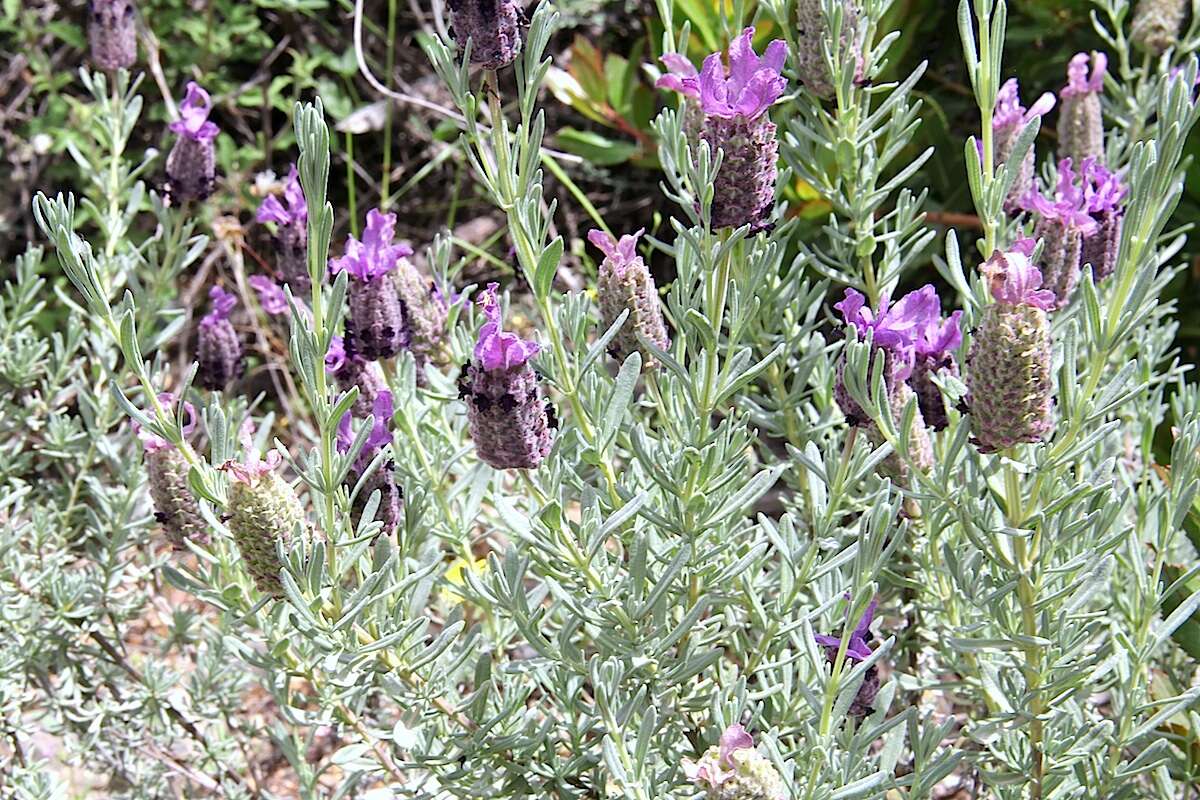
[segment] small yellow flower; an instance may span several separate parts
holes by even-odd
[[[484,574],[487,568],[487,563],[485,559],[475,559],[469,562],[460,556],[455,558],[447,568],[444,577],[451,586],[447,590],[445,599],[452,604],[458,604],[465,600],[465,595],[452,587],[460,587],[465,585],[464,570],[469,569],[475,575],[479,576]]]

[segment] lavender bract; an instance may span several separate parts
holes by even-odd
[[[1178,43],[1180,30],[1189,5],[1188,0],[1139,0],[1132,16],[1130,40],[1143,51],[1154,56],[1158,56]]]
[[[869,645],[873,638],[870,628],[877,605],[877,600],[872,600],[846,643],[845,660],[851,664],[859,663],[871,657],[872,651]],[[861,719],[870,714],[880,686],[880,682],[877,667],[873,665],[867,669],[855,697],[848,710],[849,715]],[[834,636],[818,634],[813,638],[825,651],[828,664],[833,665],[836,661],[837,655],[842,645],[842,639]]]
[[[834,96],[835,88],[823,51],[824,43],[830,39],[830,26],[822,8],[822,0],[798,0],[796,4],[796,37],[800,44],[797,54],[796,72],[803,85],[818,98],[828,99]],[[862,39],[860,35],[858,22],[861,14],[861,3],[857,0],[841,0],[842,16],[839,38],[841,48],[854,48],[857,62],[855,81],[861,81],[863,73]]]
[[[293,164],[284,185],[284,204],[274,194],[266,197],[256,213],[256,218],[259,223],[273,222],[276,226],[273,240],[276,250],[276,265],[283,282],[290,285],[295,293],[306,294],[311,290],[311,279],[308,268],[307,249],[307,207],[296,168]]]
[[[241,376],[244,366],[242,346],[238,335],[228,317],[238,301],[236,297],[215,285],[210,291],[211,311],[201,319],[198,332],[197,359],[199,366],[196,378],[203,388],[222,392]]]
[[[641,351],[644,369],[657,366],[652,351],[643,347],[638,338],[639,334],[656,348],[665,351],[670,347],[670,340],[664,323],[660,301],[654,281],[643,259],[636,251],[637,240],[645,230],[639,230],[631,235],[622,236],[619,241],[609,234],[595,229],[588,233],[588,240],[606,255],[600,265],[597,283],[597,296],[602,322],[606,330],[623,312],[628,311],[629,317],[610,343],[609,353],[621,362],[632,352]]]
[[[688,134],[693,140],[707,142],[714,153],[719,149],[724,153],[721,166],[714,180],[710,226],[715,229],[750,225],[757,229],[765,227],[774,204],[778,146],[775,127],[766,111],[786,90],[786,82],[781,73],[788,51],[782,39],[770,42],[761,58],[754,53],[752,46],[753,28],[747,28],[729,44],[729,70],[723,65],[721,53],[713,53],[705,59],[700,73],[685,57],[674,53],[662,56],[669,73],[659,78],[657,86],[675,90],[699,106],[687,115]]]
[[[967,361],[968,406],[975,440],[982,453],[1007,449],[1020,443],[1041,441],[1053,428],[1053,386],[1051,372],[1051,334],[1047,311],[1054,308],[1057,301],[1053,291],[1041,288],[1041,273],[1030,261],[1026,251],[1012,250],[995,252],[982,268],[994,302],[986,307],[974,337]]]
[[[381,534],[390,536],[396,531],[401,519],[403,499],[403,492],[395,479],[394,462],[388,458],[367,479],[354,499],[352,510],[356,527],[362,524],[361,519],[367,503],[374,491],[380,491],[380,499],[373,518],[382,524]],[[371,413],[374,418],[373,426],[347,480],[347,488],[352,489],[382,448],[393,443],[390,426],[394,410],[393,396],[388,390],[378,392],[371,403]],[[337,450],[343,453],[349,451],[355,439],[352,429],[352,413],[348,412],[340,421],[337,433]]]
[[[369,360],[394,357],[409,343],[403,306],[389,274],[397,268],[399,260],[413,254],[407,244],[394,244],[395,215],[382,213],[376,209],[368,212],[366,228],[361,241],[353,237],[348,238],[344,257],[331,259],[331,269],[335,274],[345,269],[350,277],[345,343],[346,350]]]
[[[98,68],[110,71],[133,66],[137,58],[136,8],[133,0],[90,0],[88,4],[88,36],[91,60]]]
[[[240,433],[246,459],[243,463],[228,461],[220,468],[231,475],[228,506],[228,528],[242,556],[244,567],[262,593],[278,598],[284,594],[279,576],[282,566],[277,551],[277,543],[290,543],[297,527],[304,524],[304,511],[294,490],[277,472],[283,460],[278,451],[270,450],[264,460],[259,458],[252,441],[252,429],[248,420]]]
[[[185,97],[179,108],[180,119],[170,123],[169,128],[177,137],[166,161],[167,190],[171,198],[180,200],[203,199],[209,196],[214,189],[215,173],[214,140],[220,131],[208,118],[212,107],[209,94],[195,82],[188,82]]]
[[[209,542],[208,527],[201,516],[198,503],[190,488],[188,477],[190,466],[178,448],[170,442],[135,424],[134,429],[143,446],[148,488],[155,511],[155,517],[162,527],[174,549],[185,549],[188,541],[200,544]],[[196,426],[195,410],[191,403],[184,402],[183,407],[188,420],[183,427],[185,437],[193,432]],[[176,401],[172,393],[158,394],[159,402],[166,408],[171,408]]]
[[[1003,167],[1011,158],[1018,138],[1027,125],[1052,110],[1055,104],[1055,96],[1050,93],[1045,93],[1027,109],[1021,105],[1018,80],[1013,78],[1005,82],[999,91],[992,121],[994,137],[994,162],[997,168]],[[1005,199],[1005,210],[1011,213],[1020,209],[1020,201],[1033,187],[1035,164],[1035,148],[1031,146],[1022,159],[1016,179]]]
[[[1084,238],[1095,235],[1100,228],[1089,212],[1090,204],[1072,166],[1071,158],[1062,159],[1058,167],[1058,181],[1054,199],[1047,198],[1034,188],[1024,199],[1024,206],[1038,215],[1034,236],[1044,241],[1041,272],[1043,284],[1054,293],[1056,300],[1054,308],[1061,308],[1067,305],[1079,279]]]
[[[496,295],[498,284],[492,283],[478,301],[486,320],[479,333],[472,360],[465,368],[459,383],[460,396],[467,402],[470,434],[480,459],[497,469],[535,469],[550,451],[553,441],[551,417],[547,401],[543,398],[537,376],[530,361],[540,348],[536,343],[502,330],[501,313]]]
[[[682,765],[686,779],[705,789],[708,800],[783,800],[787,795],[785,784],[772,763],[756,750],[753,739],[740,723],[728,727],[721,735],[719,744],[708,749],[697,762],[685,758]]]
[[[279,316],[287,313],[289,309],[286,297],[282,288],[274,279],[264,275],[253,275],[246,280],[256,293],[260,306],[265,313],[271,316]]]
[[[1074,164],[1080,164],[1087,158],[1104,159],[1104,133],[1100,95],[1103,90],[1107,61],[1105,54],[1097,52],[1089,56],[1085,53],[1076,54],[1070,61],[1068,69],[1068,83],[1059,93],[1060,110],[1058,124],[1059,148],[1061,157],[1070,158]]]
[[[1124,203],[1129,191],[1120,178],[1093,159],[1088,159],[1082,164],[1083,191],[1089,214],[1096,223],[1096,230],[1090,234],[1084,235],[1080,254],[1081,265],[1090,265],[1097,283],[1112,275],[1116,268],[1124,217]]]
[[[959,372],[954,352],[961,344],[962,339],[960,325],[961,311],[955,311],[948,318],[940,319],[940,309],[938,318],[930,318],[914,341],[914,365],[908,383],[916,394],[921,414],[927,425],[936,432],[942,430],[950,423],[945,400],[933,377],[957,377]]]
[[[521,38],[522,6],[515,0],[449,0],[451,15],[451,31],[454,39],[461,49],[465,48],[469,40],[471,44],[470,62],[485,69],[499,69],[512,63],[520,53],[522,42]]]

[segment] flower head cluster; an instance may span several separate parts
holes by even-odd
[[[828,99],[834,96],[836,89],[830,69],[825,59],[824,51],[825,43],[831,39],[829,21],[825,15],[822,0],[796,0],[796,35],[799,45],[796,51],[796,73],[805,87],[819,98]],[[862,12],[862,0],[840,0],[842,14],[839,47],[842,53],[852,50],[856,62],[855,71],[855,82],[862,82],[864,67],[863,45],[859,24]]]
[[[229,318],[237,302],[237,297],[218,286],[213,286],[210,292],[211,307],[209,312],[201,320],[198,333],[197,356],[199,367],[197,375],[199,383],[205,388],[218,391],[223,390],[240,377],[244,366],[241,342]]]
[[[137,60],[136,12],[133,0],[91,0],[89,4],[88,35],[91,59],[96,67],[106,70],[114,70],[131,67]]]
[[[403,493],[395,478],[394,462],[389,459],[381,464],[366,480],[354,498],[353,513],[357,524],[361,524],[361,518],[370,497],[377,489],[380,493],[380,499],[373,518],[382,524],[381,534],[392,535],[399,525],[403,500]],[[391,391],[378,391],[371,402],[371,411],[374,421],[347,481],[348,488],[352,489],[356,480],[360,479],[382,448],[392,443],[391,422],[395,409]],[[340,421],[337,432],[337,450],[342,453],[348,452],[354,444],[355,436],[352,427],[352,412],[347,412]]]
[[[1190,4],[1185,0],[1140,0],[1134,10],[1131,27],[1130,38],[1133,43],[1149,55],[1158,56],[1178,43],[1180,29]]]
[[[168,540],[175,549],[183,549],[188,541],[202,544],[208,541],[208,529],[201,515],[197,501],[191,491],[188,478],[190,465],[175,445],[135,422],[134,430],[144,449],[148,488],[154,508],[154,515],[166,534]],[[181,429],[186,438],[196,429],[196,408],[190,403],[184,401],[183,406],[186,421]],[[160,393],[157,400],[166,410],[175,406],[176,398],[172,393]]]
[[[376,397],[387,388],[384,377],[378,364],[346,351],[342,336],[333,336],[324,360],[326,373],[334,377],[342,391],[347,391],[352,387],[358,387],[358,396],[352,410],[355,416],[364,417],[372,413]]]
[[[1068,83],[1059,93],[1060,109],[1058,128],[1060,153],[1079,164],[1087,157],[1104,158],[1104,132],[1100,99],[1107,67],[1107,57],[1102,53],[1093,53],[1091,57],[1084,53],[1079,53],[1072,58],[1068,67]]]
[[[682,766],[687,779],[704,788],[709,800],[782,800],[787,795],[784,783],[772,763],[757,751],[752,737],[740,723],[728,727],[722,734],[718,745],[711,748],[696,762],[684,758]]]
[[[344,270],[351,276],[346,327],[346,348],[369,360],[394,357],[408,344],[407,328],[403,306],[395,286],[387,276],[397,268],[399,260],[413,254],[408,244],[394,242],[396,216],[374,209],[368,213],[366,227],[362,239],[349,237],[343,257],[331,259],[331,269],[335,274]]]
[[[640,350],[645,368],[656,366],[652,352],[642,346],[639,335],[657,349],[666,351],[670,344],[655,283],[643,259],[637,252],[637,241],[644,231],[640,230],[631,235],[622,236],[619,240],[599,229],[588,232],[588,240],[606,255],[599,268],[597,295],[604,327],[612,326],[624,311],[630,312],[626,322],[613,338],[609,351],[620,362],[633,352]]]
[[[469,40],[471,44],[470,61],[483,69],[499,69],[515,61],[521,50],[521,26],[523,15],[521,4],[515,0],[449,0],[451,15],[451,34],[460,48],[465,48]]]
[[[873,599],[846,642],[845,658],[852,664],[867,660],[873,654],[869,644],[873,637],[870,628],[877,606],[877,601]],[[877,669],[873,664],[866,672],[848,712],[851,716],[862,718],[870,713],[880,685]],[[842,645],[842,638],[833,636],[818,634],[814,637],[818,645],[824,648],[828,662],[833,664]]]
[[[296,168],[293,164],[284,185],[284,203],[276,195],[267,195],[256,213],[256,220],[261,223],[271,222],[277,226],[273,237],[277,259],[277,269],[284,282],[292,286],[293,291],[307,293],[311,288],[311,280],[308,269],[307,248],[307,225],[308,211]]]
[[[551,431],[555,426],[547,402],[542,396],[538,378],[530,362],[539,349],[537,343],[522,339],[514,333],[503,331],[500,309],[496,293],[499,284],[491,283],[478,301],[486,320],[479,333],[472,360],[465,368],[459,382],[460,397],[467,403],[470,434],[482,461],[498,469],[535,469],[550,451],[553,439]]]
[[[779,39],[770,43],[761,59],[752,49],[753,28],[746,28],[729,46],[729,69],[724,66],[721,53],[714,53],[706,58],[700,72],[680,54],[668,54],[662,58],[669,72],[658,79],[657,86],[677,90],[697,106],[687,113],[689,135],[693,140],[707,142],[711,149],[723,151],[723,160],[715,181],[710,223],[713,228],[737,227],[746,224],[764,228],[774,202],[777,153],[776,129],[765,112],[786,90],[786,80],[781,73],[786,57],[786,44]]]
[[[1027,109],[1020,102],[1018,81],[1014,77],[1004,83],[998,93],[992,122],[995,142],[994,160],[997,167],[1004,165],[1013,157],[1017,139],[1028,124],[1052,110],[1056,100],[1052,93],[1045,93]],[[1019,209],[1021,200],[1033,186],[1035,163],[1034,147],[1030,147],[1023,157],[1016,179],[1005,200],[1005,208],[1011,212]]]
[[[166,169],[170,197],[182,199],[203,199],[212,193],[215,176],[215,161],[213,141],[220,131],[209,118],[212,108],[210,94],[194,82],[188,82],[184,101],[179,106],[180,119],[171,122],[168,127],[177,138],[168,156]]]

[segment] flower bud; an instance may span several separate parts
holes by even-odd
[[[830,40],[830,27],[822,8],[822,0],[797,0],[796,9],[797,28],[796,34],[799,45],[796,52],[796,69],[798,77],[807,89],[819,98],[828,99],[834,96],[836,89],[824,56],[825,43]],[[840,33],[840,48],[844,54],[846,48],[853,48],[857,59],[855,82],[861,81],[863,74],[862,42],[858,27],[861,10],[859,0],[841,0],[842,14]]]
[[[783,800],[787,795],[785,784],[772,762],[756,750],[753,739],[741,724],[733,724],[722,734],[719,745],[710,747],[697,762],[685,758],[682,767],[687,779],[704,788],[708,800]]]
[[[1014,78],[1007,81],[998,92],[996,106],[993,116],[994,148],[994,162],[997,168],[1003,168],[1013,155],[1018,138],[1028,124],[1047,113],[1055,106],[1055,96],[1045,92],[1028,110],[1020,104],[1018,81]],[[1035,148],[1031,146],[1022,159],[1016,179],[1004,201],[1005,210],[1012,213],[1020,209],[1020,201],[1033,187],[1035,164]]]
[[[671,344],[663,319],[661,305],[654,281],[642,257],[636,253],[636,244],[644,229],[623,237],[619,241],[601,230],[591,230],[587,238],[606,255],[600,266],[597,285],[597,296],[603,325],[606,330],[627,310],[630,315],[611,341],[608,352],[621,363],[632,352],[641,351],[644,368],[654,368],[656,364],[652,352],[644,348],[638,339],[639,335],[660,350],[666,351]]]
[[[490,284],[479,301],[487,320],[481,329],[472,360],[466,367],[459,383],[460,396],[467,402],[469,429],[480,459],[497,469],[532,469],[537,467],[551,450],[553,437],[550,430],[556,426],[552,420],[548,402],[542,396],[537,376],[529,360],[540,350],[536,343],[520,339],[516,334],[502,331],[500,310],[496,297],[497,283]]]
[[[1007,449],[1019,443],[1041,441],[1052,429],[1053,386],[1051,372],[1051,334],[1047,311],[1055,307],[1056,299],[1052,291],[1041,288],[1041,274],[1024,253],[1015,250],[1007,252],[996,251],[983,268],[995,302],[987,306],[977,327],[967,361],[967,402],[976,443],[982,453]]]
[[[1168,49],[1178,44],[1179,33],[1188,7],[1187,0],[1140,0],[1133,13],[1130,38],[1134,45],[1152,56],[1159,56]]]
[[[188,82],[185,100],[179,106],[180,119],[170,123],[169,130],[176,134],[177,138],[168,156],[166,166],[167,190],[170,197],[177,200],[203,199],[209,196],[214,188],[215,172],[214,140],[219,131],[216,125],[207,119],[212,109],[209,94],[194,82]]]
[[[933,447],[930,435],[918,402],[908,439],[908,458],[921,472],[928,472],[933,466]],[[888,395],[889,411],[893,423],[898,433],[903,434],[902,425],[905,410],[908,404],[914,397],[914,390],[906,383],[900,382]],[[880,465],[881,474],[885,475],[901,486],[908,486],[910,471],[907,463],[898,452],[892,452]],[[872,422],[866,426],[868,437],[874,446],[879,447],[888,440],[876,423]]]
[[[451,15],[451,34],[461,50],[465,49],[469,39],[471,44],[470,62],[485,69],[497,70],[512,63],[521,51],[521,26],[523,17],[522,6],[515,0],[449,0]]]
[[[669,70],[656,85],[677,91],[699,105],[699,114],[693,109],[685,112],[689,134],[694,140],[707,142],[713,153],[720,149],[724,153],[721,166],[714,180],[710,223],[713,229],[752,225],[756,229],[765,228],[774,204],[777,154],[776,130],[766,111],[786,90],[786,80],[780,75],[788,52],[783,40],[771,41],[761,58],[754,53],[751,43],[754,28],[747,28],[730,44],[728,72],[723,65],[720,52],[706,57],[701,74],[684,56],[672,53],[662,58]]]
[[[345,346],[347,351],[369,360],[393,357],[409,343],[402,303],[389,274],[396,269],[399,260],[412,254],[412,249],[405,244],[394,244],[395,214],[383,214],[376,209],[368,212],[366,229],[361,241],[352,237],[348,240],[344,256],[330,261],[334,273],[346,270],[350,274]]]
[[[89,11],[88,36],[92,62],[97,68],[112,71],[122,68],[130,68],[137,60],[136,12],[133,0],[90,0],[88,7]]]
[[[422,386],[426,384],[425,364],[444,365],[448,360],[446,329],[448,308],[444,297],[434,282],[422,274],[408,258],[401,258],[393,275],[394,287],[401,301],[407,337],[407,345],[414,355],[417,383]]]
[[[1061,308],[1067,305],[1079,279],[1081,250],[1084,237],[1094,235],[1099,228],[1089,212],[1089,202],[1082,187],[1077,185],[1071,159],[1062,159],[1059,165],[1057,190],[1053,200],[1047,198],[1034,189],[1025,197],[1024,206],[1039,215],[1034,236],[1043,240],[1043,265],[1041,271],[1043,285],[1054,293],[1056,300],[1054,308]]]
[[[260,460],[251,440],[251,429],[248,422],[241,436],[247,459],[245,463],[228,462],[221,467],[232,474],[228,508],[228,528],[242,556],[244,567],[262,593],[278,598],[284,594],[280,577],[282,566],[276,548],[277,544],[290,542],[296,527],[304,523],[305,516],[303,508],[293,489],[276,471],[283,459],[276,450],[269,451],[265,460]]]
[[[306,296],[312,288],[307,259],[307,208],[296,168],[293,164],[285,183],[284,195],[286,206],[274,195],[267,196],[257,211],[256,218],[259,223],[274,222],[277,229],[273,238],[277,259],[276,265],[283,282],[290,285],[294,293]]]
[[[155,511],[155,516],[175,550],[184,549],[187,541],[203,544],[209,542],[208,529],[201,515],[197,501],[191,491],[188,476],[190,467],[183,454],[171,443],[134,423],[134,429],[143,445],[148,487]],[[189,435],[196,427],[195,408],[185,401],[184,407],[188,420],[183,429],[184,436]],[[174,394],[164,393],[157,396],[164,407],[171,407],[175,401]]]
[[[869,628],[878,603],[873,599],[847,641],[843,665],[852,665],[868,659],[873,654],[869,644],[874,638]],[[862,682],[848,710],[850,716],[861,719],[870,715],[880,684],[877,668],[873,665],[867,669]],[[825,649],[826,657],[830,665],[835,664],[838,653],[842,645],[842,638],[819,634],[814,637],[818,645]]]
[[[1102,53],[1093,53],[1092,57],[1080,52],[1071,59],[1068,69],[1068,83],[1060,92],[1060,110],[1058,128],[1060,154],[1079,165],[1088,157],[1104,159],[1104,132],[1100,97],[1107,64],[1106,56]],[[1091,63],[1091,76],[1087,74]]]
[[[244,368],[243,352],[240,340],[228,317],[236,303],[236,297],[215,285],[210,291],[212,306],[210,311],[200,322],[198,336],[197,359],[199,363],[197,379],[203,388],[221,392],[241,376]]]

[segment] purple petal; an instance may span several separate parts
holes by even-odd
[[[754,749],[754,740],[741,724],[732,724],[721,735],[719,745],[720,756],[719,761],[725,767],[732,768],[736,766],[731,757],[735,751],[745,749]]]
[[[291,220],[291,216],[276,196],[270,195],[263,200],[256,213],[256,220],[260,223],[273,222],[283,225],[289,224]]]

